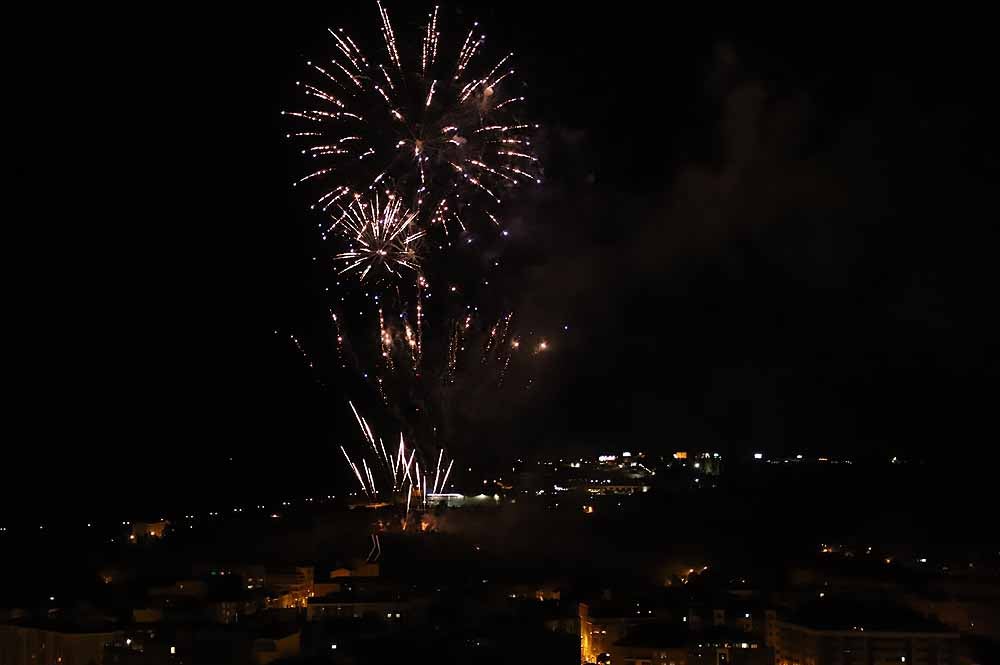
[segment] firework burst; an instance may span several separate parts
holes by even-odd
[[[525,100],[514,81],[513,52],[489,61],[482,53],[486,37],[475,23],[465,35],[455,56],[445,57],[440,49],[439,8],[428,15],[418,49],[398,43],[387,10],[378,2],[383,50],[382,63],[368,57],[343,28],[329,29],[333,44],[333,57],[327,61],[307,60],[305,77],[297,83],[304,98],[302,108],[283,112],[295,125],[287,135],[312,166],[293,184],[313,190],[313,207],[329,212],[345,199],[378,190],[394,191],[404,196],[423,222],[440,225],[447,234],[450,225],[465,229],[465,217],[475,216],[499,225],[496,209],[506,191],[522,183],[540,183],[540,169],[530,141],[537,126],[518,116]]]
[[[335,260],[341,263],[340,273],[356,273],[361,282],[371,275],[400,277],[400,270],[405,269],[414,272],[419,270],[415,243],[424,235],[424,231],[417,230],[413,224],[416,213],[402,209],[402,200],[391,193],[383,207],[377,192],[367,202],[359,194],[349,206],[340,208],[341,214],[327,230],[323,237],[332,232],[337,232],[349,244],[349,249],[334,256]]]
[[[339,447],[366,500],[381,505],[389,504],[398,506],[402,512],[401,522],[405,531],[415,498],[418,508],[427,508],[430,500],[438,499],[445,491],[455,460],[450,458],[446,466],[442,466],[447,452],[443,448],[439,448],[434,467],[425,463],[421,472],[420,457],[417,447],[411,446],[408,451],[404,437],[400,433],[398,449],[391,455],[381,437],[377,437],[366,419],[358,412],[353,403],[349,403],[367,448],[371,449],[352,458],[343,445]],[[369,453],[373,461],[369,465]],[[354,460],[360,458],[360,465]]]

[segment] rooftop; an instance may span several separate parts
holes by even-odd
[[[886,604],[870,605],[861,604],[846,600],[831,599],[827,601],[815,602],[802,608],[797,612],[780,618],[786,622],[818,630],[900,632],[951,633],[949,629],[935,620],[923,617],[906,609]]]

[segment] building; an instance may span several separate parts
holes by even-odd
[[[275,661],[301,656],[301,630],[295,626],[265,623],[240,627],[229,625],[186,623],[133,630],[109,642],[105,650],[103,665],[189,665],[193,663],[267,665]]]
[[[581,654],[581,663],[605,663],[611,658],[611,646],[628,636],[632,631],[646,624],[664,621],[663,611],[650,605],[643,605],[640,600],[632,605],[605,603],[598,604],[580,603],[578,608]]]
[[[204,581],[187,579],[189,580],[180,580],[170,585],[152,587],[148,589],[148,594],[154,607],[162,607],[174,605],[187,601],[200,600],[206,597],[208,593],[208,586]]]
[[[120,636],[121,632],[107,629],[90,632],[86,629],[68,625],[62,626],[51,625],[46,622],[38,625],[18,624],[0,625],[0,662],[4,665],[103,665],[105,646]]]
[[[331,570],[329,574],[329,580],[346,577],[378,577],[380,573],[380,566],[378,562],[371,562],[364,560],[355,561],[351,567],[342,566]]]
[[[607,482],[586,483],[580,487],[588,493],[602,495],[631,495],[649,492],[650,486],[642,483],[622,482],[617,482],[605,481]]]
[[[251,655],[254,665],[267,665],[273,661],[292,658],[299,656],[301,652],[301,631],[287,631],[283,633],[277,633],[270,635],[258,637],[252,641]]]
[[[610,662],[616,665],[688,665],[688,635],[686,630],[662,625],[650,625],[635,631],[631,636],[620,639],[609,647]]]
[[[130,536],[130,541],[135,542],[150,539],[161,539],[165,534],[169,526],[169,521],[165,520],[161,520],[156,522],[136,522],[132,523],[132,530]]]
[[[308,600],[307,621],[348,618],[360,618],[383,619],[387,621],[397,621],[407,618],[412,618],[416,605],[409,597],[396,593],[378,591],[367,592],[344,591]]]
[[[851,606],[843,603],[817,603],[789,617],[776,616],[768,637],[773,643],[776,665],[932,665],[959,665],[959,634],[935,622],[896,608]]]
[[[275,569],[268,569],[265,575],[264,584],[267,588],[277,592],[290,592],[295,594],[308,596],[313,591],[314,577],[314,569],[311,565],[293,568]]]
[[[713,627],[703,631],[694,631],[676,624],[650,624],[637,629],[611,646],[610,661],[613,665],[771,665],[771,651],[755,638],[747,636],[741,632]]]
[[[267,569],[264,578],[264,586],[268,591],[268,597],[267,606],[272,607],[286,608],[295,607],[306,607],[308,600],[315,595],[314,570],[311,566],[283,569]]]
[[[763,615],[748,599],[731,594],[720,594],[708,599],[695,598],[679,589],[661,590],[629,593],[626,598],[612,603],[610,591],[606,592],[603,600],[590,604],[581,602],[579,609],[581,663],[603,663],[644,665],[741,663],[771,665],[771,651],[765,643]]]

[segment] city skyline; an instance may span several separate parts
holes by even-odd
[[[280,7],[78,7],[47,13],[24,6],[12,9],[12,213],[8,220],[7,431],[0,484],[0,665],[339,665],[412,661],[598,665],[985,665],[1000,647],[1000,545],[994,532],[997,357],[995,180],[999,151],[988,22],[947,10],[924,17],[742,13],[711,7],[590,7],[528,2],[431,4],[354,0]]]

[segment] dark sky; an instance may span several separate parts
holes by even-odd
[[[926,456],[938,450],[970,454],[995,438],[996,355],[997,133],[991,50],[981,31],[960,19],[905,26],[856,17],[687,15],[672,8],[663,17],[635,5],[617,14],[515,1],[500,7],[460,6],[483,22],[494,41],[516,48],[544,133],[546,185],[518,200],[517,309],[539,330],[568,324],[535,394],[508,413],[483,412],[493,436],[463,444],[468,460],[562,449],[578,443],[660,449],[711,447],[725,450]],[[42,475],[35,491],[88,501],[183,494],[177,483],[236,454],[277,479],[310,469],[324,478],[331,449],[349,415],[340,398],[321,393],[276,329],[312,334],[322,325],[323,303],[309,258],[318,250],[310,219],[288,185],[298,167],[281,141],[281,117],[304,54],[324,50],[327,25],[375,29],[374,2],[218,8],[168,6],[16,15],[11,19],[14,73],[7,113],[9,213],[5,218],[7,469]],[[392,5],[399,35],[412,34],[420,12]]]

